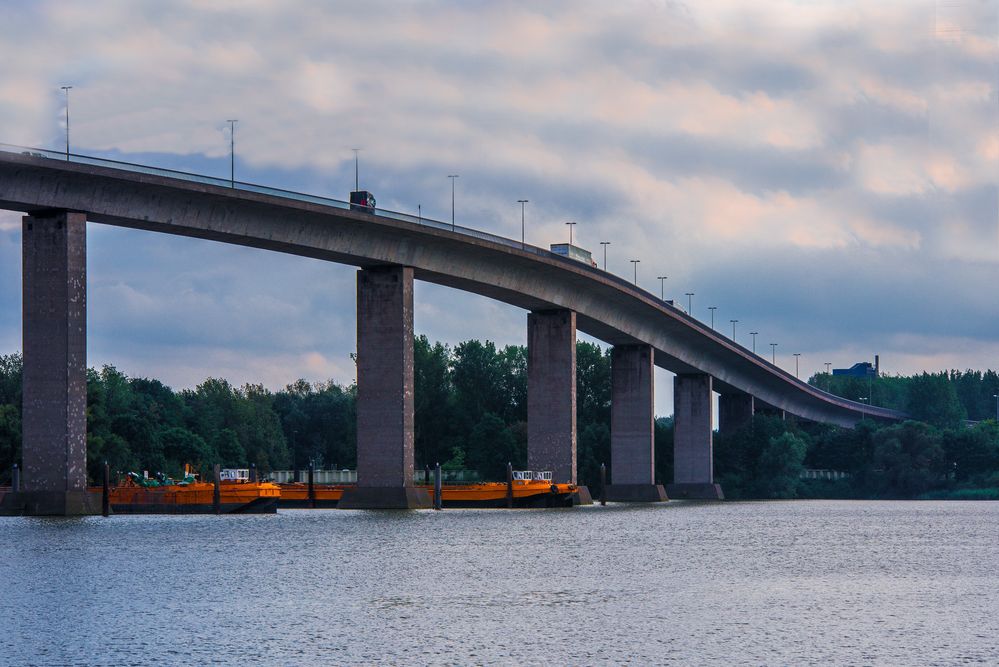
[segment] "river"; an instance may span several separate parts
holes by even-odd
[[[999,664],[999,502],[788,501],[702,504],[674,502],[656,506],[609,505],[553,510],[461,510],[398,512],[291,510],[274,515],[49,519],[0,518],[0,663],[15,665],[103,665],[220,664],[224,665],[411,664],[931,665]]]

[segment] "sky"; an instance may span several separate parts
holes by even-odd
[[[0,2],[0,143],[62,149],[68,84],[72,151],[226,177],[230,166],[227,119],[236,119],[236,179],[344,199],[354,184],[353,147],[359,147],[360,186],[375,193],[380,207],[450,220],[453,173],[457,223],[519,239],[522,199],[526,199],[527,242],[542,246],[568,240],[567,221],[575,221],[574,240],[602,261],[599,242],[609,240],[607,270],[630,278],[637,258],[639,285],[683,302],[692,291],[693,315],[716,326],[749,347],[755,330],[758,350],[793,372],[797,352],[800,377],[880,356],[882,370],[891,373],[999,367],[999,189],[999,2],[961,1],[586,2],[299,2],[287,0]],[[115,366],[130,376],[157,377],[178,390],[217,376],[279,389],[297,379],[354,381],[355,268],[273,253],[91,224],[88,231],[88,363]],[[526,312],[477,296],[418,282],[415,332],[451,344],[472,338],[525,345]],[[0,211],[0,354],[21,349],[20,213]],[[657,414],[671,414],[671,375],[657,371]]]

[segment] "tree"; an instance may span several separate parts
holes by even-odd
[[[959,425],[966,417],[965,411],[958,399],[955,389],[946,374],[929,374],[925,372],[911,378],[909,390],[908,411],[913,420],[922,421],[940,427],[951,427]]]
[[[754,497],[778,499],[789,499],[797,497],[801,474],[808,445],[803,438],[790,432],[785,432],[779,436],[770,438],[766,446],[761,453],[756,469]]]
[[[512,463],[515,468],[523,468],[526,461],[526,453],[519,450],[517,441],[512,432],[496,414],[486,413],[473,429],[469,437],[467,463],[477,470],[484,479],[505,480],[507,464]]]

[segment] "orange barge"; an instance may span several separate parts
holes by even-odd
[[[110,509],[117,514],[206,514],[215,512],[214,497],[215,493],[214,484],[200,481],[193,475],[189,475],[179,482],[166,478],[161,481],[143,478],[131,472],[124,483],[109,490]],[[282,493],[277,485],[265,482],[250,482],[247,470],[223,470],[219,487],[219,513],[275,513]],[[92,489],[99,497],[100,489]]]
[[[575,484],[552,484],[551,472],[514,471],[512,483],[493,482],[442,485],[441,493],[442,506],[446,508],[506,507],[511,494],[513,507],[552,507],[571,506],[573,494],[578,490]],[[339,485],[313,484],[313,501],[309,496],[308,483],[279,483],[280,493],[280,508],[333,508],[337,506],[344,491],[354,485]],[[433,485],[419,484],[416,487],[426,489],[433,502],[435,493]]]

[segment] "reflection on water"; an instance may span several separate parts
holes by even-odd
[[[813,665],[842,664],[999,664],[999,503],[817,501],[589,507],[560,510],[460,510],[376,513],[329,510],[291,510],[268,516],[121,517],[62,520],[0,518],[0,664],[78,665],[177,664],[436,664],[440,663]]]

